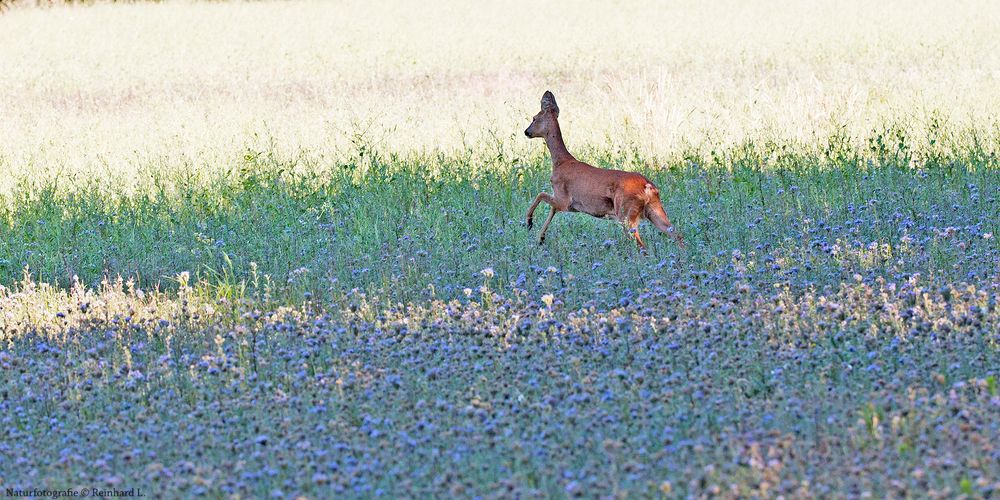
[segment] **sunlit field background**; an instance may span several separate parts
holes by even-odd
[[[4,119],[3,155],[7,167],[21,171],[89,175],[108,183],[112,174],[126,173],[126,185],[143,180],[131,174],[151,164],[192,165],[200,172],[220,171],[248,147],[334,161],[355,150],[359,137],[386,153],[480,153],[498,146],[520,157],[540,151],[541,144],[529,145],[520,134],[545,88],[554,91],[566,112],[562,116],[567,141],[574,150],[636,148],[650,161],[671,159],[692,148],[702,152],[754,140],[776,139],[822,148],[831,135],[847,135],[859,147],[884,126],[904,127],[912,146],[928,145],[927,128],[936,119],[952,130],[984,129],[993,133],[1000,94],[1000,53],[996,31],[997,9],[988,2],[939,3],[788,2],[765,6],[746,2],[639,2],[578,4],[547,1],[513,8],[503,3],[435,2],[428,6],[406,2],[258,2],[107,5],[71,9],[15,9],[4,16],[0,112]],[[476,160],[488,168],[490,155]]]
[[[611,496],[981,496],[1000,495],[1000,333],[1000,222],[1000,7],[990,2],[771,2],[476,3],[446,2],[167,2],[45,7],[15,5],[0,13],[0,440],[0,486],[23,488],[139,488],[156,496]],[[649,225],[639,227],[652,253],[642,258],[618,225],[577,214],[558,214],[543,246],[523,224],[524,212],[538,191],[550,190],[546,146],[523,135],[545,89],[555,93],[569,151],[595,165],[641,172],[658,184],[668,213],[689,244],[683,251]]]

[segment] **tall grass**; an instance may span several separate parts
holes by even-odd
[[[0,246],[0,281],[10,283],[27,271],[39,281],[68,286],[77,277],[89,286],[119,275],[136,278],[142,286],[173,289],[169,278],[185,270],[207,285],[245,286],[254,270],[279,285],[281,299],[296,302],[305,294],[329,300],[356,289],[400,303],[457,296],[477,283],[481,268],[495,268],[501,284],[525,286],[539,270],[553,267],[584,282],[552,281],[539,293],[561,291],[576,304],[599,297],[609,301],[621,293],[593,283],[616,283],[616,287],[640,289],[653,277],[675,281],[728,268],[733,251],[754,257],[762,281],[790,280],[800,286],[832,286],[855,272],[895,279],[912,273],[941,274],[956,280],[993,278],[996,270],[977,259],[996,252],[995,240],[982,237],[997,231],[1000,218],[996,146],[967,135],[934,149],[912,146],[906,136],[890,130],[861,151],[844,146],[842,137],[829,138],[827,148],[812,151],[773,141],[747,143],[703,157],[691,152],[652,168],[639,153],[593,152],[593,162],[608,167],[643,170],[662,188],[667,209],[691,244],[682,252],[648,225],[642,228],[653,243],[653,256],[641,260],[618,225],[574,214],[559,214],[553,226],[553,237],[542,247],[522,223],[527,201],[548,186],[549,165],[541,156],[503,158],[483,151],[469,156],[413,155],[402,157],[362,147],[346,162],[282,156],[272,151],[248,151],[219,173],[188,169],[142,169],[129,195],[113,194],[97,183],[66,189],[58,181],[22,181],[3,207],[4,240]],[[830,251],[836,245],[848,255],[873,245],[893,247],[893,258],[856,260]],[[959,236],[939,237],[947,227],[962,228]],[[779,254],[783,272],[768,272]]]

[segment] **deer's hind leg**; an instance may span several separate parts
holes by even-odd
[[[643,212],[642,208],[635,204],[623,208],[625,216],[622,220],[623,225],[628,235],[632,237],[635,241],[641,254],[647,255],[647,248],[640,235],[638,230],[638,226]]]

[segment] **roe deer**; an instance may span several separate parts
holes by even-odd
[[[539,244],[544,242],[546,231],[555,214],[562,211],[583,212],[596,217],[617,219],[635,240],[640,251],[645,255],[646,247],[638,232],[638,223],[644,216],[658,229],[674,238],[680,248],[684,248],[683,237],[673,227],[663,208],[659,195],[659,190],[645,177],[637,173],[598,168],[577,160],[568,152],[562,137],[558,122],[559,109],[552,93],[546,90],[541,100],[541,109],[524,133],[529,138],[544,138],[551,155],[553,166],[551,179],[553,195],[543,192],[537,195],[526,215],[527,228],[532,229],[535,208],[543,201],[551,206],[551,211],[541,230]]]

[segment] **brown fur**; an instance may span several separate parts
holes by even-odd
[[[637,173],[598,168],[577,160],[567,151],[558,123],[559,109],[551,92],[546,91],[542,98],[541,109],[524,133],[530,138],[541,137],[545,139],[553,161],[553,172],[551,178],[553,194],[539,193],[526,214],[527,227],[532,228],[534,212],[539,203],[544,202],[551,206],[551,210],[541,230],[539,242],[543,242],[549,225],[557,212],[582,212],[597,217],[617,219],[635,240],[640,250],[645,253],[645,245],[640,236],[637,228],[640,220],[645,217],[658,229],[674,238],[680,247],[684,247],[683,237],[672,226],[659,198],[659,191],[651,181]]]

